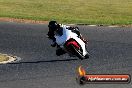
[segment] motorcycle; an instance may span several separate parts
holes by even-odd
[[[91,55],[87,52],[85,43],[80,39],[76,33],[74,33],[70,30],[65,31],[65,29],[62,36],[55,35],[56,41],[57,44],[65,51],[71,56],[75,56],[82,60],[90,57],[88,56]]]

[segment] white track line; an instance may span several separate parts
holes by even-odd
[[[19,57],[10,55],[4,54],[2,55],[7,55],[5,56],[9,58],[9,60],[0,62],[0,64],[7,64],[8,63],[20,61],[22,59]]]

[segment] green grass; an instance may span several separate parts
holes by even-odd
[[[26,19],[39,20],[46,20],[44,21],[52,20],[56,20],[60,22],[69,23],[78,23],[97,24],[132,24],[132,0],[0,0],[0,17],[20,18]]]

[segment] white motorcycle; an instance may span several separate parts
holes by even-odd
[[[85,43],[80,39],[76,33],[74,33],[70,30],[63,30],[63,35],[62,36],[56,35],[58,34],[55,35],[56,41],[57,44],[71,56],[71,55],[76,56],[80,59],[82,60],[83,59],[89,58],[89,55],[91,55],[87,52]]]

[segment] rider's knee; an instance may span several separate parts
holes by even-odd
[[[57,49],[56,51],[56,55],[59,56],[65,54],[66,52],[60,48],[61,49]]]

